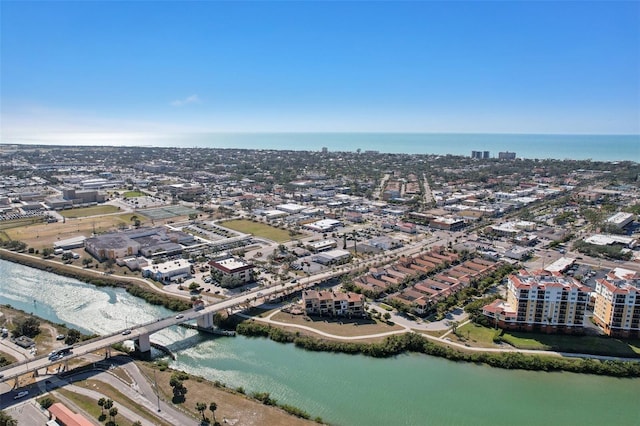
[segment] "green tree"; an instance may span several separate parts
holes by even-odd
[[[106,402],[106,398],[102,397],[97,401],[97,403],[101,409],[101,415],[104,415],[104,407]]]
[[[53,249],[49,248],[50,247],[46,247],[42,249],[42,254],[43,258],[47,259],[47,258],[51,257],[52,253],[53,253]]]
[[[207,420],[206,419],[204,413],[207,407],[206,403],[202,402],[197,402],[196,405],[196,409],[202,416],[203,421]]]
[[[17,420],[13,419],[10,415],[1,410],[0,411],[0,426],[17,426],[18,424]]]
[[[70,329],[65,339],[65,344],[70,345],[72,345],[79,341],[81,337],[81,334],[78,330],[74,329]]]
[[[21,336],[23,335],[32,338],[36,336],[40,333],[40,322],[36,318],[32,317],[27,317],[13,321],[15,327],[12,333],[15,337]]]
[[[93,258],[89,257],[85,257],[82,259],[82,263],[84,267],[89,267],[89,265],[93,262]]]
[[[54,402],[52,398],[48,397],[45,397],[39,400],[39,402],[40,406],[44,409],[47,409],[52,406]]]

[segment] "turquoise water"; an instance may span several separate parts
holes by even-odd
[[[433,134],[411,133],[209,133],[192,133],[177,135],[169,135],[157,139],[151,144],[159,146],[293,150],[309,150],[318,151],[325,147],[330,151],[343,151],[370,150],[388,153],[455,155],[470,156],[472,150],[481,151],[490,151],[492,158],[497,158],[499,152],[504,151],[516,152],[518,158],[559,159],[590,159],[600,161],[620,161],[625,160],[640,161],[640,135],[550,135],[518,134]]]
[[[566,373],[550,373],[502,370],[466,363],[456,363],[438,358],[415,354],[379,359],[339,354],[309,352],[260,338],[211,338],[175,326],[153,335],[152,340],[168,346],[179,356],[172,366],[234,387],[243,386],[247,392],[268,392],[279,401],[299,407],[335,425],[513,425],[640,425],[640,409],[637,402],[640,379],[623,379]],[[97,288],[75,280],[0,260],[0,304],[8,304],[57,322],[65,322],[92,332],[105,333],[124,328],[126,323],[149,321],[169,314],[164,308],[150,305],[120,289]]]

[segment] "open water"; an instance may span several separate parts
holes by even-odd
[[[463,134],[409,133],[190,133],[159,136],[149,141],[152,145],[161,146],[290,150],[303,150],[318,151],[325,147],[330,151],[355,152],[359,149],[363,152],[368,150],[389,153],[453,155],[471,156],[471,151],[489,151],[492,158],[497,158],[499,152],[515,152],[518,158],[543,159],[572,159],[602,161],[631,161],[640,162],[640,135],[547,135],[525,134]]]
[[[243,386],[247,392],[265,391],[281,402],[297,406],[336,425],[536,425],[640,425],[640,407],[637,402],[640,389],[640,379],[619,379],[579,374],[509,371],[414,354],[403,355],[388,359],[376,359],[352,355],[309,352],[261,338],[212,338],[176,327],[152,335],[152,340],[168,345],[179,357],[171,366],[214,380],[219,380],[231,387]],[[52,321],[70,324],[87,331],[103,333],[125,328],[127,324],[146,321],[170,314],[165,308],[150,305],[120,289],[99,288],[71,279],[0,260],[0,304],[8,304]]]

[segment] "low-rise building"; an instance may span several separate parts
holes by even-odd
[[[582,332],[584,325],[584,314],[589,299],[590,289],[571,277],[566,277],[558,273],[550,273],[546,271],[537,271],[532,274],[522,269],[519,273],[510,275],[507,280],[507,301],[498,299],[483,308],[483,314],[492,319],[502,328],[525,330],[539,330],[551,333],[556,331],[571,332]]]
[[[231,257],[225,259],[208,262],[212,269],[212,273],[217,273],[221,275],[220,283],[225,287],[234,287],[253,281],[253,276],[252,271],[255,266],[240,259]]]
[[[189,277],[191,265],[187,259],[177,259],[161,263],[148,265],[141,267],[143,277],[148,277],[165,284]]]
[[[323,291],[307,290],[302,292],[303,305],[307,314],[313,315],[346,316],[353,316],[362,317],[364,314],[364,305],[365,299],[363,295],[351,292],[346,293],[329,291]]]

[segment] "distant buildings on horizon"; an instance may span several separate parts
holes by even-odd
[[[476,159],[491,159],[490,151],[475,151],[475,150],[471,152],[471,158]],[[507,151],[505,152],[499,152],[498,159],[503,160],[511,160],[516,159],[516,153]]]

